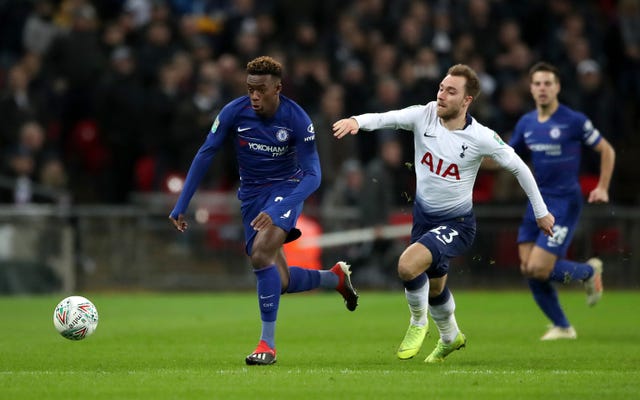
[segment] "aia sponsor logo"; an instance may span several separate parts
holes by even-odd
[[[431,172],[444,178],[450,177],[460,181],[459,169],[456,163],[445,163],[442,159],[438,159],[433,156],[430,152],[426,152],[423,156],[421,160],[421,164],[427,166]]]

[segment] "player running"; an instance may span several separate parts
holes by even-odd
[[[275,328],[281,294],[307,291],[318,288],[335,288],[343,297],[348,310],[354,311],[358,304],[358,295],[350,280],[350,266],[344,262],[339,262],[329,270],[320,271],[294,266],[288,267],[282,244],[298,239],[302,233],[294,226],[303,208],[303,201],[319,187],[321,175],[313,125],[308,115],[298,104],[281,94],[282,65],[270,57],[262,56],[247,63],[247,94],[228,103],[217,116],[204,143],[198,151],[188,172],[183,190],[169,218],[180,232],[184,232],[188,225],[183,216],[189,203],[212,160],[228,135],[233,136],[241,181],[238,196],[240,200],[246,243],[245,250],[249,257],[257,278],[257,293],[262,325],[260,340],[256,348],[245,360],[247,365],[268,365],[276,362]]]
[[[495,132],[477,122],[468,112],[469,105],[479,94],[480,88],[478,76],[469,66],[459,64],[451,67],[439,86],[437,101],[382,113],[363,114],[334,122],[334,136],[341,138],[348,134],[357,134],[360,129],[369,131],[384,128],[402,129],[414,132],[415,172],[417,180],[416,198],[413,209],[413,225],[410,244],[399,257],[398,274],[403,283],[411,317],[409,327],[397,352],[397,357],[404,360],[412,358],[419,352],[428,329],[428,312],[441,334],[436,347],[424,361],[428,363],[442,362],[452,352],[465,346],[466,338],[459,328],[454,314],[455,304],[453,296],[446,285],[450,259],[462,254],[469,249],[475,237],[476,223],[472,208],[472,189],[483,157],[488,156],[515,175],[532,203],[537,225],[547,236],[552,233],[554,218],[548,211],[529,168]]]
[[[608,190],[614,167],[615,153],[608,141],[604,139],[586,116],[559,103],[560,81],[557,69],[552,65],[542,62],[534,65],[530,71],[530,90],[537,109],[522,116],[515,128],[510,144],[520,154],[530,154],[536,179],[547,205],[556,218],[553,237],[545,238],[537,232],[531,206],[528,207],[519,230],[518,245],[522,272],[526,277],[536,303],[553,324],[540,340],[575,339],[577,335],[561,308],[553,282],[568,283],[574,281],[584,282],[587,293],[587,305],[594,306],[602,296],[602,260],[593,257],[584,263],[566,260],[566,253],[576,229],[583,203],[581,189],[578,179],[582,147],[589,147],[600,154],[600,174],[598,184],[589,194],[588,203],[605,203],[609,201]]]

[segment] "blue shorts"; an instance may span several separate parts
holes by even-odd
[[[519,229],[517,243],[534,242],[538,246],[561,258],[565,257],[577,226],[583,205],[583,199],[581,193],[577,192],[574,196],[544,196],[544,200],[550,213],[555,217],[555,223],[553,229],[553,237],[548,237],[543,234],[538,227],[531,204],[528,204],[522,223]]]
[[[475,237],[476,229],[476,220],[474,214],[472,213],[459,217],[443,220],[435,220],[426,216],[416,207],[414,207],[413,216],[413,225],[411,235],[411,243],[418,242],[422,244],[430,250],[433,260],[431,265],[426,271],[428,278],[438,278],[448,274],[450,259],[464,254],[471,246]]]
[[[244,229],[245,239],[245,252],[250,256],[253,242],[257,233],[250,224],[255,217],[271,203],[280,201],[295,189],[299,182],[284,181],[284,182],[261,187],[254,195],[244,197],[241,201],[241,212]],[[281,228],[288,234],[285,243],[295,240],[301,236],[301,233],[295,226],[303,208],[303,202],[301,202],[295,208],[291,209],[286,218],[279,218],[273,221],[273,224]]]

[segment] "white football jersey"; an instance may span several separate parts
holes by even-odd
[[[438,116],[436,102],[432,101],[426,105],[418,105],[399,110],[377,113],[364,114],[354,117],[362,130],[372,130],[385,128],[402,129],[414,132],[415,158],[415,170],[417,181],[416,200],[425,212],[436,217],[454,217],[466,214],[472,211],[472,191],[483,157],[488,156],[504,167],[508,165],[516,155],[513,149],[508,145],[492,130],[479,123],[468,115],[466,127],[460,130],[450,131],[442,125]]]

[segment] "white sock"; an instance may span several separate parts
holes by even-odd
[[[426,325],[427,321],[428,304],[429,282],[427,279],[424,286],[418,289],[409,291],[405,287],[405,294],[408,304],[411,316],[410,324],[422,327]]]
[[[429,311],[431,314],[433,320],[439,331],[441,340],[445,343],[448,344],[454,341],[457,335],[459,330],[454,313],[455,309],[455,302],[452,294],[444,304],[433,306],[429,305]]]

